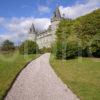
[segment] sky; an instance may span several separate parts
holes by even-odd
[[[40,30],[42,30],[47,29],[50,24],[51,24],[50,19],[51,18],[56,7],[59,5],[60,10],[62,14],[64,13],[66,18],[70,18],[74,19],[81,16],[91,12],[96,9],[99,8],[100,8],[100,0],[0,0],[0,42],[4,41],[4,40],[8,39],[16,43],[23,41],[28,38],[31,39],[32,39],[32,35],[31,37],[28,33],[28,31],[32,23],[34,23],[35,27]]]

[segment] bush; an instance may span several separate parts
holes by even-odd
[[[19,52],[22,54],[35,54],[39,52],[39,48],[36,42],[30,41],[31,40],[27,40],[25,41],[21,44],[19,48]]]
[[[98,36],[98,38],[94,39],[94,41],[92,43],[89,49],[92,54],[92,56],[94,56],[94,57],[100,57],[100,36]],[[98,39],[99,38],[99,39]]]
[[[47,48],[45,47],[41,49],[38,51],[42,54],[47,52],[51,52],[51,48]]]
[[[1,51],[5,52],[14,51],[15,49],[14,43],[8,40],[6,40],[2,43],[1,47]]]
[[[62,54],[62,43],[59,41],[58,40],[55,46],[56,50],[55,53],[56,51],[56,55],[55,55],[57,59],[61,59],[63,55]]]
[[[75,58],[77,55],[78,57],[78,50],[79,46],[78,48],[78,43],[74,41],[70,41],[72,42],[68,42],[66,48],[66,59]]]
[[[55,55],[57,59],[66,59],[75,58],[78,54],[78,44],[76,42],[70,41],[71,42],[63,43],[64,42],[60,43],[62,42],[57,42],[57,44],[55,45],[56,51],[55,49],[56,54],[57,55]],[[54,48],[54,47],[53,46],[53,48]]]

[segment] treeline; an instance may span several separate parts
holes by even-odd
[[[66,19],[61,21],[58,28],[56,33],[57,37],[57,39],[55,45],[53,46],[53,50],[56,56],[56,58],[61,59],[67,59],[74,58],[78,56],[89,57],[89,56],[100,57],[100,9],[98,9],[96,10],[91,13],[81,17],[74,20]]]
[[[16,46],[15,43],[9,40],[7,40],[3,41],[3,42],[0,46],[0,53],[9,54],[7,53],[12,53],[16,51],[20,51],[18,52],[23,55],[29,54],[27,55],[32,54],[43,54],[47,52],[51,52],[51,48],[46,48],[46,47],[39,49],[39,47],[37,43],[31,40],[26,40],[24,41],[20,44]]]
[[[19,51],[20,54],[34,54],[39,53],[39,48],[37,43],[33,41],[30,40],[26,40],[19,45],[17,46],[14,44],[15,43],[9,40],[6,40],[1,44],[0,49],[0,53],[8,53],[6,54],[11,53],[15,51]]]

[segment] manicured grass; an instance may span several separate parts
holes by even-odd
[[[34,59],[40,56],[39,54],[35,55],[30,55],[26,56],[28,55],[24,56],[22,55],[17,52],[13,53],[7,54],[0,54],[0,100],[4,99],[3,98],[3,97],[9,88],[16,76],[23,68],[23,66],[24,68],[26,64],[33,59]]]
[[[53,58],[55,57],[51,56],[50,62],[53,68],[57,74],[63,81],[66,85],[67,84],[70,89],[82,100],[100,100],[100,59],[98,58],[80,58],[69,60],[57,60]]]

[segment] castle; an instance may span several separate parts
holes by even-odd
[[[57,27],[59,23],[63,17],[62,17],[59,7],[57,7],[54,13],[52,18],[51,19],[51,24],[48,29],[42,32],[37,32],[33,23],[30,29],[30,34],[33,34],[33,40],[36,41],[36,42],[38,45],[40,49],[44,47],[48,48],[51,47],[51,46],[54,42],[56,39],[56,35],[55,34]]]

